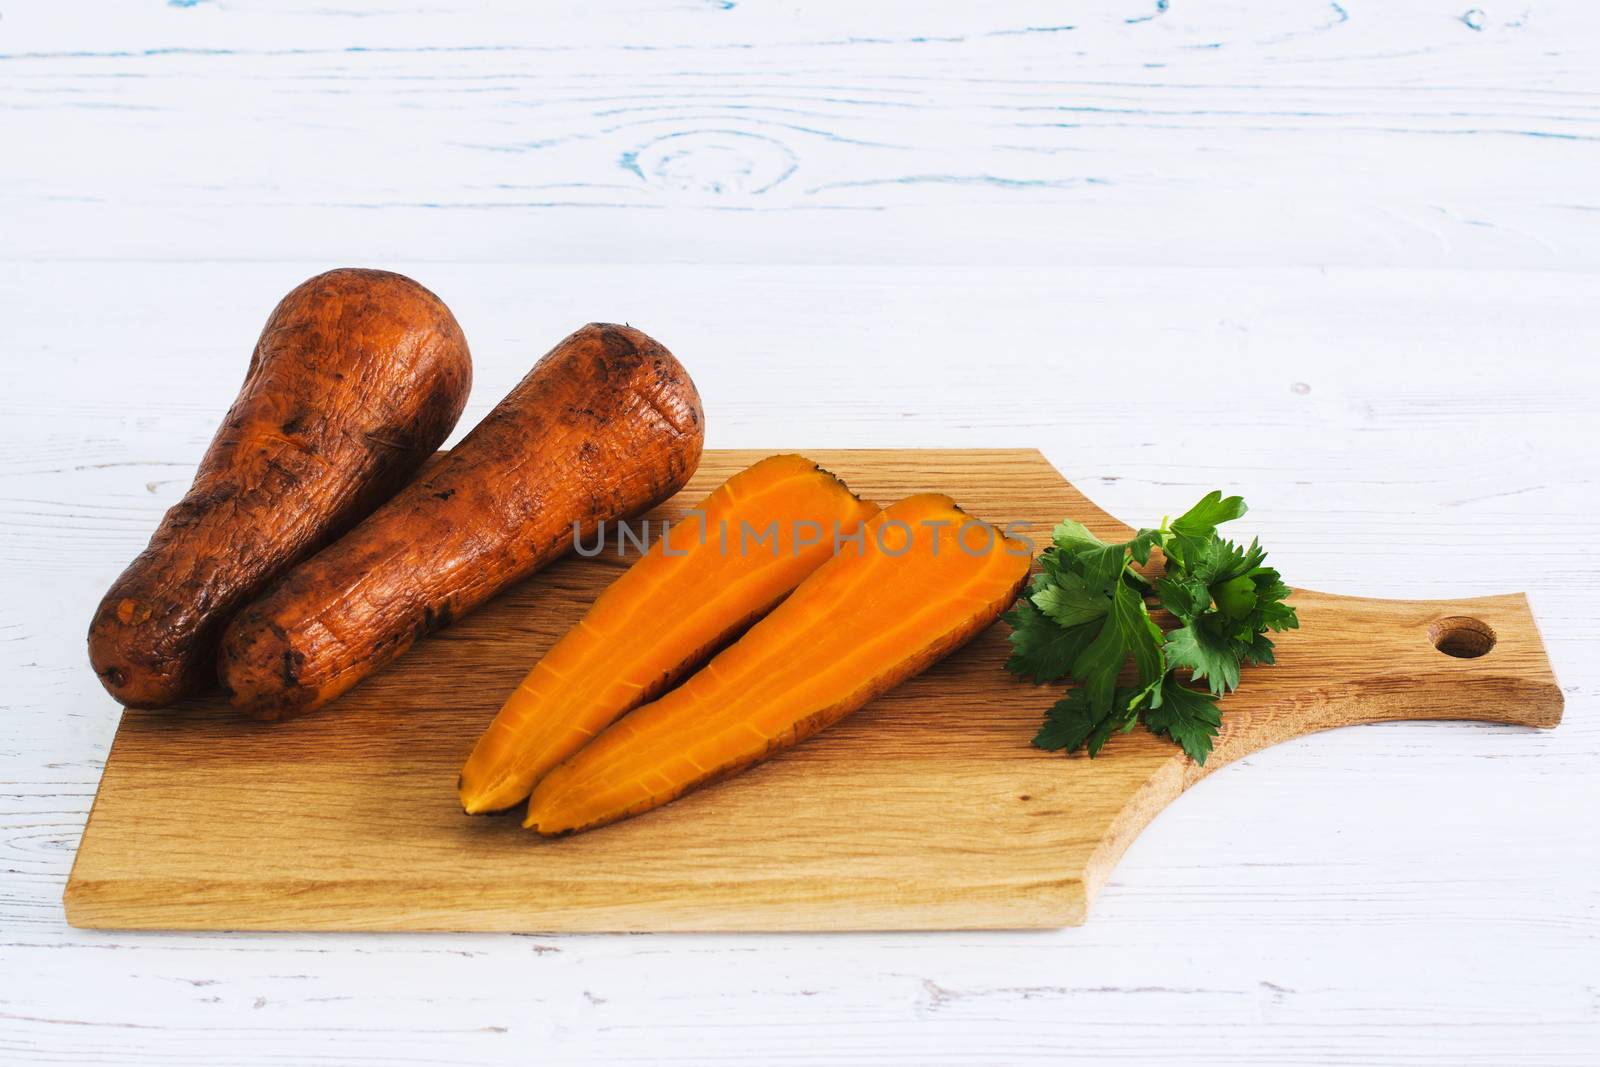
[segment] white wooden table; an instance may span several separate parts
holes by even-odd
[[[307,1064],[568,1062],[969,1064],[1053,1062],[1591,1064],[1600,1059],[1600,747],[1595,484],[1600,437],[1600,12],[1582,0],[1471,7],[1473,0],[976,4],[634,0],[526,14],[518,4],[10,0],[0,9],[0,1061]],[[1258,531],[1292,583],[1359,594],[1444,597],[1529,589],[1569,703],[1554,733],[1453,724],[1357,728],[1291,743],[1221,771],[1168,810],[1132,847],[1083,928],[1056,932],[889,936],[133,936],[68,929],[58,900],[119,712],[88,671],[82,635],[95,600],[185,487],[273,301],[310,272],[343,263],[402,269],[444,295],[468,330],[478,371],[466,428],[556,339],[587,319],[629,320],[665,340],[697,376],[714,447],[1032,445],[1113,513],[1148,522],[1216,485],[1245,493]]]

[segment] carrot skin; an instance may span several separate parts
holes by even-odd
[[[610,324],[589,324],[558,344],[460,444],[343,538],[286,575],[234,618],[223,637],[219,672],[235,706],[251,717],[271,719],[307,713],[332,700],[409,649],[417,639],[463,615],[570,549],[576,532],[590,541],[600,524],[644,511],[681,488],[698,465],[705,433],[700,399],[686,371],[664,347],[636,329]]]
[[[450,433],[463,409],[473,376],[467,342],[450,311],[437,296],[409,278],[384,271],[346,268],[324,272],[295,287],[273,309],[254,348],[242,388],[220,425],[185,496],[166,513],[147,547],[117,578],[95,612],[88,634],[89,659],[106,690],[125,706],[147,708],[168,705],[216,684],[218,642],[229,619],[290,568],[345,533],[407,483]]]

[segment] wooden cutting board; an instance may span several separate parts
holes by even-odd
[[[312,718],[271,725],[238,720],[215,698],[162,712],[124,712],[64,897],[69,922],[81,927],[185,929],[550,931],[923,929],[1043,927],[1083,923],[1091,899],[1131,840],[1170,801],[1203,775],[1276,741],[1335,726],[1394,719],[1474,719],[1549,728],[1559,723],[1563,701],[1523,594],[1450,601],[1380,601],[1301,591],[1294,597],[1304,628],[1280,637],[1278,666],[1250,671],[1243,689],[1227,699],[1224,733],[1204,769],[1143,730],[1115,738],[1097,761],[1045,753],[1028,746],[1054,690],[1017,682],[1003,671],[1007,627],[997,624],[955,655],[787,754],[643,817],[564,840],[540,840],[511,818],[462,816],[453,790],[460,761],[522,675],[627,563],[612,555],[562,561],[417,647],[396,664]],[[1129,530],[1087,501],[1036,450],[811,452],[864,496],[886,504],[919,490],[944,490],[984,520],[1027,523],[1041,545],[1064,514],[1112,540]],[[690,487],[654,515],[676,517],[727,477],[766,453],[709,452]]]

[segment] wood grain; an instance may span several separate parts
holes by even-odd
[[[1600,15],[1592,5],[1534,0],[1507,8],[1425,0],[1286,0],[1266,10],[1243,0],[959,3],[825,1],[794,10],[756,3],[638,0],[620,8],[554,7],[521,19],[482,1],[380,7],[287,1],[79,6],[19,1],[7,6],[0,42],[0,143],[51,146],[13,156],[0,174],[0,223],[6,254],[33,259],[457,259],[606,263],[1094,263],[1144,266],[1269,264],[1594,270],[1600,263],[1600,213],[1583,175],[1600,163],[1594,72],[1600,61]]]
[[[628,930],[933,929],[1053,926],[1083,922],[1089,903],[1128,844],[1159,811],[1204,773],[1285,738],[1337,726],[1405,718],[1456,718],[1545,727],[1558,723],[1563,702],[1523,596],[1452,601],[1380,601],[1298,592],[1303,630],[1282,637],[1279,667],[1256,671],[1228,702],[1225,732],[1205,769],[1143,731],[1117,738],[1099,760],[1061,758],[1027,746],[1049,693],[1003,674],[1004,626],[993,627],[965,649],[785,757],[642,818],[571,839],[539,842],[510,820],[461,816],[452,786],[461,759],[515,681],[627,562],[611,554],[596,560],[567,559],[458,623],[316,717],[272,726],[240,721],[216,700],[196,701],[178,713],[125,712],[65,895],[69,921],[78,926],[183,929]],[[1023,522],[1041,538],[1065,514],[1110,537],[1127,530],[1086,500],[1034,450],[887,450],[812,453],[867,497],[886,502],[925,488],[951,492],[970,512],[996,523]],[[709,452],[693,483],[654,517],[672,517],[762,452]],[[1493,648],[1472,659],[1440,652],[1478,650],[1492,632]]]
[[[1599,7],[1576,0],[1526,0],[1511,6],[1408,0],[1291,2],[1108,0],[971,4],[636,0],[526,9],[492,0],[389,3],[9,0],[0,24],[0,213],[0,869],[0,1059],[15,1063],[483,1064],[661,1064],[1061,1065],[1586,1065],[1600,1060],[1600,840],[1591,823],[1600,802],[1600,570],[1582,535],[1600,523],[1594,344]],[[1082,928],[945,934],[577,936],[113,933],[67,927],[60,897],[120,713],[84,668],[83,621],[186,484],[242,371],[228,358],[260,330],[262,297],[342,262],[396,268],[429,282],[468,326],[478,384],[463,425],[477,421],[554,337],[591,318],[632,320],[683,353],[708,399],[714,447],[1036,446],[1112,513],[1147,522],[1218,485],[1243,493],[1285,573],[1313,588],[1419,599],[1527,589],[1568,702],[1560,730],[1417,721],[1335,731],[1252,755],[1187,792],[1130,847]],[[741,163],[770,157],[748,136],[706,145],[717,129],[766,134],[800,160],[792,176],[764,193],[739,185]],[[694,145],[677,170],[623,168],[624,153],[653,143]],[[1048,364],[1073,388],[1024,396],[1017,385]]]

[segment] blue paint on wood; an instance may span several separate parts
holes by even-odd
[[[1136,24],[1151,21],[1166,13],[1169,8],[1169,0],[1156,0],[1154,13],[1130,17],[1123,20],[1128,24]]]

